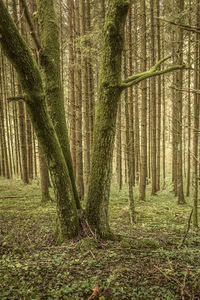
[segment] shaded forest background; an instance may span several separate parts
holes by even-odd
[[[198,196],[200,172],[199,109],[200,5],[197,0],[143,0],[137,1],[115,0],[55,0],[0,0],[0,41],[2,45],[0,49],[0,231],[0,295],[5,299],[199,299],[200,273],[199,247],[200,241],[198,226],[199,218],[199,207]],[[23,88],[30,78],[36,79],[31,72],[20,74],[19,70],[29,70],[25,54],[21,55],[19,44],[9,48],[10,42],[7,37],[12,31],[11,23],[7,17],[7,8],[37,63],[44,91],[29,82],[30,92]],[[125,37],[121,63],[121,47],[123,43],[123,23],[118,15],[127,13],[128,2],[130,2],[124,33]],[[51,139],[55,130],[63,156],[57,153]],[[45,121],[39,131],[40,119],[45,116],[54,123],[48,132]],[[16,73],[6,56],[12,60],[24,62],[25,68],[19,66]],[[68,161],[62,158],[70,157],[67,145],[67,129],[69,138],[73,169],[72,173]],[[49,117],[43,113],[44,103],[48,106]],[[116,122],[114,108],[117,102],[118,107]],[[99,138],[96,133],[99,128],[103,138]],[[114,151],[112,156],[112,142],[115,138]],[[31,109],[38,111],[32,118]],[[117,88],[121,89],[121,101]],[[37,99],[39,89],[43,93]],[[104,114],[100,114],[104,104]],[[37,137],[43,142],[40,146]],[[35,95],[32,86],[37,89]],[[64,98],[65,112],[62,104]]]

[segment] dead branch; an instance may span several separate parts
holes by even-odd
[[[192,209],[188,219],[188,223],[187,228],[185,235],[184,235],[180,245],[181,248],[183,246],[187,236],[190,228],[192,215],[193,213],[193,209]]]
[[[15,101],[20,101],[21,100],[26,101],[26,98],[23,96],[18,96],[14,97],[9,97],[7,98],[8,102]]]
[[[177,26],[187,31],[189,31],[200,34],[200,28],[195,26],[191,26],[186,24],[180,24],[173,21],[164,19],[159,17],[155,17],[153,18],[160,19],[162,21],[169,23],[169,24]]]
[[[160,267],[154,266],[166,279],[170,281],[174,281],[178,286],[180,288],[181,296],[182,300],[184,300],[184,292],[189,298],[190,300],[191,298],[191,294],[186,290],[185,285],[186,277],[184,277],[183,283],[180,282],[177,278],[170,276],[169,276],[163,272],[164,271],[159,268]],[[188,273],[188,269],[187,272],[186,274],[189,274]],[[186,275],[184,275],[186,276],[188,275]]]
[[[179,91],[186,92],[190,93],[191,91],[191,93],[200,94],[200,90],[198,90],[190,88],[184,88],[180,89],[175,86],[170,86],[170,88],[174,89]]]

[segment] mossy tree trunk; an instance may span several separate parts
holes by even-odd
[[[124,28],[126,16],[128,11],[129,3],[127,0],[110,0],[104,27],[103,48],[103,55],[102,60],[99,86],[98,99],[95,121],[94,138],[91,169],[89,179],[86,211],[89,223],[100,235],[105,237],[110,232],[108,218],[108,204],[109,198],[112,167],[112,159],[116,126],[117,106],[122,90],[120,87],[121,79],[121,60],[124,36]]]
[[[58,137],[68,169],[72,185],[74,195],[76,202],[77,208],[81,207],[76,187],[75,182],[72,164],[66,121],[63,92],[61,84],[60,60],[59,37],[59,30],[56,18],[54,7],[54,0],[37,0],[37,4],[39,12],[39,17],[41,32],[41,49],[40,53],[41,64],[44,69],[45,79],[45,91],[47,103],[50,110],[50,115]]]
[[[5,6],[3,1],[0,0],[0,9],[1,13],[0,24],[0,42],[6,54],[15,68],[17,72],[25,95],[24,99],[35,131],[46,158],[48,167],[50,171],[54,188],[57,203],[58,223],[58,239],[62,241],[75,236],[78,234],[78,218],[75,199],[68,170],[63,153],[47,109],[43,87],[40,72],[35,61],[34,60],[28,47],[20,35]]]

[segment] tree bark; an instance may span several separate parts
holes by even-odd
[[[69,172],[70,177],[74,195],[76,202],[77,208],[81,207],[75,183],[73,170],[72,166],[72,162],[68,137],[68,133],[66,124],[66,120],[64,104],[63,92],[61,84],[60,67],[60,61],[59,38],[59,29],[57,23],[54,7],[53,0],[37,0],[41,29],[41,41],[42,47],[40,55],[41,66],[44,68],[45,78],[45,88],[46,98],[50,112],[51,118],[57,134],[63,153]]]
[[[105,22],[103,40],[103,53],[100,77],[98,99],[95,122],[94,139],[91,169],[89,178],[87,202],[86,211],[89,223],[93,229],[94,229],[103,237],[109,236],[110,232],[108,217],[108,205],[110,190],[110,186],[112,167],[112,159],[116,126],[117,106],[122,91],[120,87],[121,77],[121,58],[123,46],[125,20],[128,10],[129,2],[125,0],[110,0],[109,3],[107,15]]]

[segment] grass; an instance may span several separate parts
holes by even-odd
[[[87,299],[92,293],[95,286],[100,289],[101,299],[200,299],[200,233],[191,228],[182,247],[180,245],[186,229],[191,209],[190,199],[187,199],[187,204],[178,206],[168,183],[168,189],[159,192],[157,196],[152,197],[147,189],[147,201],[143,202],[136,201],[136,223],[131,225],[129,219],[128,193],[126,185],[120,192],[115,181],[112,185],[110,201],[110,221],[113,232],[122,235],[121,241],[109,241],[101,242],[87,238],[61,246],[56,245],[54,238],[55,202],[41,204],[40,186],[35,182],[31,185],[25,185],[19,181],[0,179],[0,299]],[[137,187],[133,192],[137,200]]]

